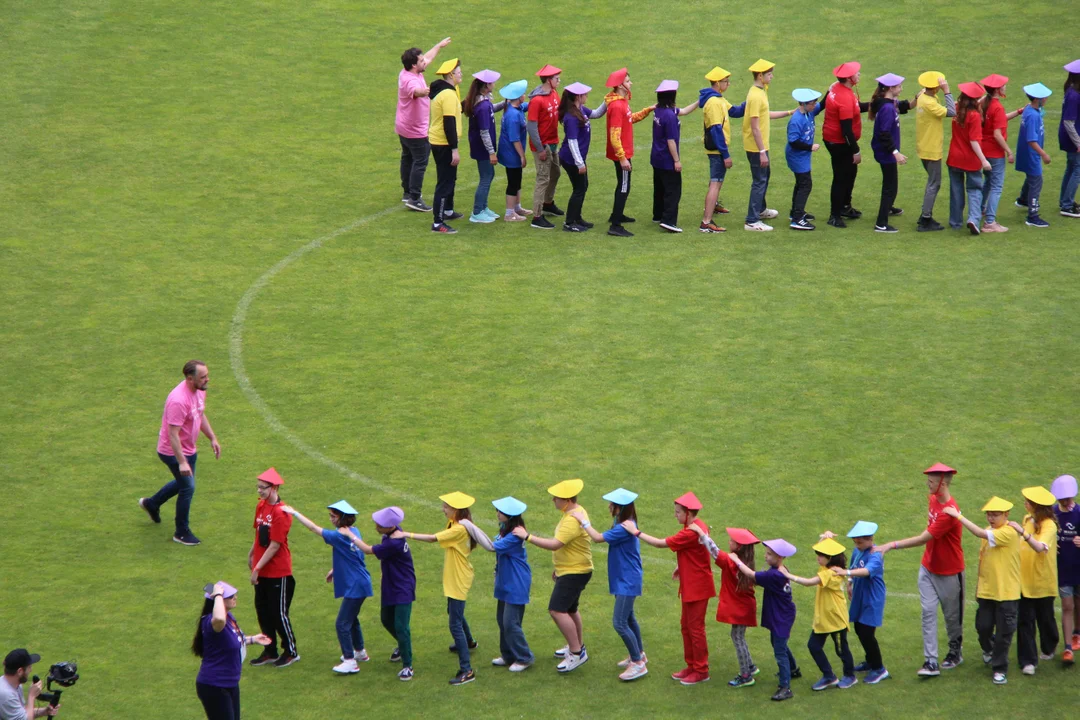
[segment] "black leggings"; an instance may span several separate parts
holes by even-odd
[[[563,163],[563,168],[572,185],[572,192],[567,207],[565,219],[566,224],[580,224],[582,220],[582,208],[588,188],[588,174],[581,174],[575,165]]]
[[[436,165],[437,181],[433,202],[433,224],[437,225],[443,223],[443,215],[452,211],[454,206],[454,198],[457,175],[457,166],[451,165],[452,159],[452,151],[448,146],[432,145],[431,150]]]
[[[506,167],[505,170],[507,178],[507,185],[506,196],[511,197],[519,195],[521,189],[523,169]]]
[[[880,163],[883,181],[882,185],[881,196],[876,224],[879,227],[884,227],[888,224],[889,214],[897,195],[898,189],[898,172],[897,163]]]
[[[851,206],[852,194],[859,166],[853,163],[854,151],[845,143],[832,143],[827,142],[826,147],[830,154],[833,174],[830,196],[830,215],[838,218],[844,210]]]
[[[196,692],[204,708],[208,720],[240,720],[240,695],[238,686],[227,688],[218,687],[196,682]]]
[[[791,211],[791,221],[796,222],[802,219],[806,213],[805,208],[813,186],[811,172],[794,173],[794,184]]]
[[[854,622],[854,628],[857,636],[865,652],[866,661],[872,670],[881,670],[884,666],[880,649],[876,636],[876,627],[857,622]]]

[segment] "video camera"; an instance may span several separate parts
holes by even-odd
[[[54,693],[51,685],[56,684],[62,688],[69,688],[75,685],[79,678],[76,661],[58,663],[51,666],[46,681],[47,692],[39,694],[38,699],[48,702],[52,707],[56,707],[60,702],[60,698],[63,690],[57,689]],[[35,684],[40,681],[39,676],[35,675],[32,679]]]

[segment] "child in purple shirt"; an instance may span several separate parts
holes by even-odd
[[[1058,502],[1054,509],[1058,527],[1057,563],[1059,594],[1062,606],[1062,626],[1065,648],[1062,659],[1067,664],[1073,663],[1073,652],[1080,649],[1080,603],[1075,602],[1080,593],[1080,540],[1077,535],[1080,530],[1080,506],[1075,502],[1078,492],[1077,481],[1072,475],[1063,475],[1052,481],[1051,490]]]
[[[681,199],[682,179],[682,166],[679,153],[680,131],[679,117],[693,112],[699,105],[696,101],[683,108],[675,106],[678,81],[664,80],[657,88],[657,102],[655,107],[650,160],[653,170],[653,222],[658,223],[663,230],[670,233],[681,233],[678,223],[678,207]]]
[[[888,223],[890,216],[902,215],[902,210],[893,206],[898,192],[898,165],[906,164],[907,158],[900,151],[900,137],[899,114],[906,114],[915,104],[924,90],[920,89],[912,101],[897,101],[905,78],[891,73],[877,78],[878,85],[872,96],[868,118],[874,121],[874,130],[871,144],[875,159],[881,167],[883,181],[875,232],[896,233],[897,229]]]
[[[493,85],[501,75],[494,71],[485,69],[473,75],[474,79],[462,104],[462,113],[470,119],[468,132],[471,158],[477,162],[479,174],[479,182],[474,197],[474,204],[470,222],[481,223],[492,223],[500,216],[486,206],[495,172],[494,168],[498,164],[495,113],[504,109],[506,105],[505,100],[494,105],[491,101]]]
[[[564,141],[559,153],[559,161],[571,182],[573,190],[567,208],[563,230],[569,232],[583,232],[593,227],[592,223],[585,221],[582,216],[582,207],[588,187],[588,181],[586,161],[591,142],[591,119],[596,119],[605,115],[607,108],[606,102],[594,111],[586,107],[587,96],[592,88],[581,83],[573,83],[564,90],[559,103],[559,118],[564,127]]]

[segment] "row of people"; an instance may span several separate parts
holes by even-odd
[[[752,178],[745,230],[772,231],[766,222],[780,214],[766,202],[770,176],[770,120],[789,116],[784,156],[795,180],[788,221],[794,230],[815,230],[806,202],[812,189],[811,157],[822,145],[816,141],[815,116],[824,112],[822,139],[832,161],[829,225],[840,228],[863,214],[850,204],[861,157],[862,113],[874,122],[871,149],[883,175],[875,231],[894,234],[892,219],[903,212],[894,205],[898,190],[898,166],[908,162],[900,147],[899,115],[916,111],[916,150],[928,175],[917,231],[944,230],[933,217],[944,152],[944,119],[953,118],[947,164],[950,187],[949,226],[976,234],[1009,230],[997,222],[997,210],[1004,184],[1006,164],[1013,162],[1026,179],[1015,204],[1028,210],[1027,226],[1049,226],[1039,213],[1043,165],[1052,161],[1045,149],[1042,109],[1051,90],[1039,82],[1023,87],[1029,104],[1009,113],[1002,107],[1009,78],[993,73],[979,82],[962,83],[958,102],[941,72],[927,71],[918,77],[920,88],[912,100],[899,100],[905,78],[890,72],[877,78],[872,98],[864,103],[857,93],[862,65],[849,61],[832,69],[836,80],[825,95],[807,88],[794,90],[795,109],[771,111],[768,92],[776,64],[761,59],[749,68],[753,81],[745,102],[735,107],[725,97],[732,74],[718,66],[708,73],[697,102],[681,108],[675,103],[679,82],[665,79],[656,89],[656,103],[634,112],[630,109],[632,82],[625,67],[609,75],[603,102],[593,110],[586,106],[591,88],[577,81],[559,93],[562,69],[549,64],[536,71],[541,83],[526,97],[527,81],[519,80],[500,88],[501,102],[492,101],[499,73],[487,69],[474,74],[465,99],[461,101],[462,67],[457,57],[442,63],[426,97],[422,78],[424,57],[416,47],[405,54],[399,85],[398,117],[430,108],[428,139],[438,172],[432,230],[443,233],[456,232],[446,221],[464,216],[453,208],[463,116],[469,118],[469,151],[480,172],[470,222],[493,223],[500,215],[487,207],[496,164],[504,166],[507,177],[505,222],[527,221],[536,229],[554,229],[550,216],[564,216],[563,230],[581,233],[593,227],[580,212],[588,189],[588,153],[591,141],[591,120],[607,115],[606,158],[615,164],[616,186],[608,234],[630,238],[625,207],[631,184],[634,151],[633,126],[653,114],[650,162],[653,169],[653,221],[667,232],[679,233],[678,211],[682,190],[679,117],[703,109],[703,145],[709,161],[709,182],[700,232],[724,233],[714,216],[729,212],[718,199],[727,171],[732,165],[730,120],[742,117],[743,144]],[[1059,144],[1068,157],[1059,200],[1061,216],[1080,217],[1076,194],[1080,179],[1080,62],[1068,63]],[[402,200],[413,210],[431,210],[419,196],[423,176],[418,157],[402,140]],[[532,151],[537,180],[531,208],[521,206],[521,175],[528,162],[526,143]],[[555,187],[563,171],[573,187],[566,212],[555,205]],[[1008,121],[1021,117],[1015,153],[1008,143]],[[495,114],[504,111],[500,133],[496,131]],[[563,143],[559,146],[559,125],[563,126]]]

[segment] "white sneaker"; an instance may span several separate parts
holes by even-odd
[[[763,232],[772,231],[773,227],[768,225],[764,223],[760,221],[750,224],[744,224],[744,229],[750,231],[756,231]]]
[[[561,658],[565,658],[569,650],[568,644],[553,652],[554,657]]]
[[[1039,653],[1039,659],[1043,661],[1050,661],[1054,659],[1056,653],[1051,653],[1047,654]]]
[[[350,659],[342,662],[340,664],[333,667],[333,671],[340,674],[350,674],[359,672],[359,668],[356,659]]]
[[[1034,675],[1036,670],[1034,665],[1027,665],[1022,668],[1022,673],[1025,675]]]
[[[491,660],[491,665],[501,667],[508,664],[505,659],[500,656],[495,658]]]
[[[984,664],[988,664],[991,662],[992,658],[992,654],[984,652],[983,654],[982,652],[982,660]]]
[[[358,651],[354,651],[354,658],[357,663],[370,661],[371,657],[367,654],[366,649],[363,649]],[[343,654],[339,659],[343,662],[346,660]]]
[[[679,233],[683,232],[682,229],[677,226],[662,222],[658,225],[666,231],[672,233]]]
[[[997,672],[993,674],[992,680],[993,684],[1002,685],[1007,683],[1007,678],[1005,673]]]
[[[571,672],[588,661],[588,654],[584,647],[579,654],[568,652],[566,659],[558,667],[559,672],[566,673]]]
[[[779,214],[776,209],[767,208],[759,214],[762,219],[769,219],[776,218]]]
[[[630,656],[628,656],[621,661],[617,663],[617,667],[623,669],[629,667],[632,663]]]
[[[527,220],[527,217],[516,213],[510,213],[503,216],[504,222],[519,222]]]
[[[531,667],[531,663],[524,663],[516,662],[511,664],[509,668],[509,672],[522,672],[530,667]]]
[[[631,663],[625,671],[619,675],[619,679],[627,682],[635,680],[649,673],[644,661],[636,663]]]

